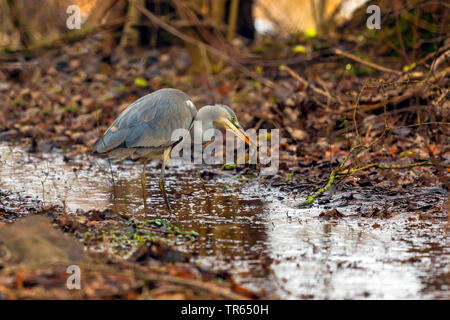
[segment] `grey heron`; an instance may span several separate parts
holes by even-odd
[[[249,145],[250,143],[238,121],[236,115],[231,108],[225,105],[207,105],[197,110],[187,94],[177,89],[168,88],[158,90],[142,97],[132,103],[122,111],[112,124],[94,144],[93,149],[95,153],[106,153],[111,157],[117,160],[128,158],[140,158],[144,159],[143,173],[141,179],[144,201],[144,205],[146,209],[146,182],[145,173],[147,160],[154,159],[162,159],[161,175],[159,181],[159,186],[169,212],[173,214],[165,190],[165,169],[166,163],[174,146],[183,140],[171,141],[173,130],[180,129],[191,130],[195,121],[201,121],[203,131],[212,128],[230,130]]]

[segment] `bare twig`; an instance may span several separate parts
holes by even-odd
[[[317,197],[318,197],[328,190],[333,184],[335,180],[336,174],[343,167],[350,157],[353,152],[358,149],[364,147],[360,145],[352,148],[341,163],[336,169],[332,171],[328,179],[328,182],[326,186],[315,193],[307,197],[307,199],[301,203],[300,202],[300,207],[309,205],[313,203]]]
[[[450,122],[440,122],[433,121],[429,122],[423,122],[409,125],[399,126],[391,129],[393,130],[401,128],[408,128],[420,126],[425,125],[450,125]]]
[[[357,110],[362,93],[364,91],[367,81],[364,81],[362,88],[359,93],[358,97],[355,103],[353,115],[353,119],[356,135],[360,141],[360,135],[358,129],[356,120],[356,116]]]
[[[394,9],[395,13],[396,27],[397,37],[401,47],[401,54],[403,55],[405,63],[410,64],[410,61],[408,55],[407,55],[403,39],[402,34],[400,27],[400,22],[399,18],[400,14],[399,2],[394,2]]]
[[[397,104],[410,98],[422,92],[426,87],[426,85],[429,85],[440,88],[440,87],[435,85],[434,82],[439,80],[444,77],[450,74],[450,67],[448,67],[443,70],[439,72],[432,76],[429,76],[430,73],[428,73],[427,80],[409,81],[416,84],[407,89],[402,92],[402,94],[393,95],[392,97],[385,101],[380,102],[375,104],[370,104],[360,105],[359,110],[364,112],[368,112],[373,111],[385,106],[387,104]],[[354,111],[354,108],[344,110],[345,113]],[[403,84],[403,82],[398,83],[393,83],[394,85],[399,84]],[[405,83],[408,84],[408,82]]]
[[[367,145],[357,145],[352,147],[344,159],[336,169],[332,170],[328,179],[328,182],[326,186],[315,193],[307,197],[307,199],[301,203],[300,202],[300,207],[311,205],[315,200],[318,197],[328,190],[333,184],[335,180],[337,174],[345,165],[351,156],[354,152],[361,149],[364,151],[368,150],[380,141],[389,131],[389,127],[385,123],[385,129],[381,135],[371,143]]]
[[[339,49],[334,49],[333,51],[336,55],[340,55],[360,63],[370,67],[374,69],[380,70],[380,71],[392,73],[397,75],[401,75],[403,73],[400,71],[384,67],[368,61],[366,61],[352,54],[343,51]]]

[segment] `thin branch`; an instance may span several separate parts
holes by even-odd
[[[385,106],[387,104],[397,104],[410,98],[422,92],[426,88],[425,85],[430,85],[434,86],[433,82],[438,80],[450,74],[450,67],[448,67],[443,70],[432,76],[429,76],[430,72],[427,74],[429,77],[428,80],[416,81],[411,81],[417,84],[405,90],[404,90],[402,94],[398,94],[393,96],[386,101],[378,102],[380,103],[360,105],[359,110],[366,112],[370,112],[378,109]],[[347,112],[353,111],[353,107],[352,109],[348,109],[344,110],[345,114]]]
[[[395,13],[396,27],[397,37],[401,47],[401,52],[404,57],[405,61],[409,66],[410,62],[408,55],[407,55],[403,39],[402,34],[400,27],[400,22],[399,17],[400,13],[399,2],[394,2],[394,9]]]
[[[300,202],[300,207],[306,206],[312,204],[315,200],[318,197],[328,190],[333,184],[335,180],[336,174],[341,170],[348,160],[354,151],[361,148],[365,148],[367,146],[359,145],[352,148],[338,167],[332,171],[329,177],[328,182],[326,186],[315,193],[307,197],[307,199],[301,203]]]
[[[401,75],[403,73],[400,71],[384,67],[368,61],[366,61],[352,54],[343,51],[339,49],[334,49],[333,51],[336,55],[340,55],[360,63],[368,66],[374,69],[380,70],[380,71],[392,73],[397,75]]]
[[[353,119],[356,135],[358,138],[359,141],[360,139],[360,135],[358,129],[356,120],[356,116],[357,110],[362,93],[366,87],[367,81],[364,81],[362,88],[359,93],[357,100],[356,99],[353,115]]]
[[[301,203],[300,202],[300,207],[311,205],[315,200],[318,197],[328,190],[333,184],[335,180],[337,173],[342,169],[349,159],[350,157],[356,150],[363,149],[362,153],[363,152],[368,150],[380,141],[389,131],[389,127],[385,123],[385,129],[381,135],[371,143],[367,145],[357,145],[352,147],[344,159],[337,168],[333,170],[330,174],[327,185],[315,193],[307,197],[307,199]]]
[[[392,130],[398,129],[401,128],[408,128],[420,126],[425,125],[435,125],[433,124],[440,125],[450,125],[450,122],[440,122],[432,121],[430,122],[424,122],[408,125],[400,126],[392,128]]]

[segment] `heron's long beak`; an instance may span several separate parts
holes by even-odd
[[[246,136],[242,127],[238,123],[236,124],[227,119],[225,123],[226,123],[226,128],[229,129],[240,138],[245,141],[246,144],[250,146],[252,144],[248,137]]]

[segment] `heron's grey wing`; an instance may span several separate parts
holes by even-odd
[[[186,94],[181,91],[174,89],[162,89],[143,97],[134,102],[122,112],[106,132],[102,138],[100,138],[95,147],[97,152],[107,152],[118,147],[134,148],[139,147],[153,147],[168,146],[172,144],[171,137],[173,131],[180,128],[189,130],[197,112],[195,107]]]
[[[145,105],[142,109],[141,119],[137,119],[137,125],[133,126],[133,130],[130,130],[125,141],[126,147],[166,147],[173,144],[172,137],[172,133],[177,129],[182,129],[189,130],[192,123],[196,115],[196,109],[188,97],[176,96],[161,96],[159,100],[155,100],[156,106]],[[133,124],[136,123],[133,119]]]

